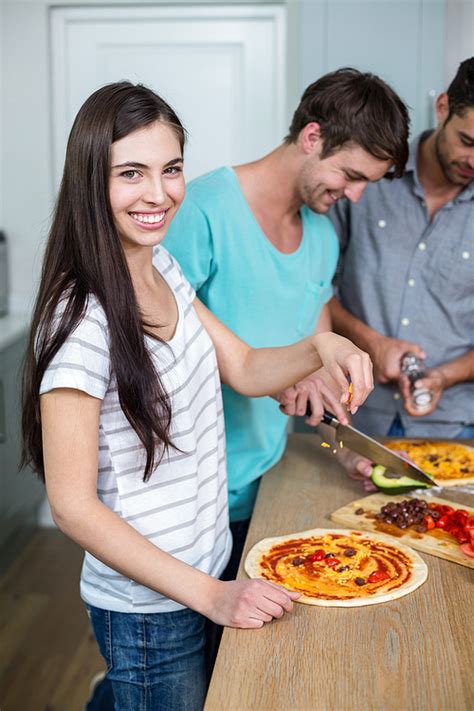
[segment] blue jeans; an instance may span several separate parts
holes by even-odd
[[[205,617],[189,609],[172,612],[146,614],[118,613],[87,606],[96,639],[107,666],[107,676],[98,687],[87,707],[88,711],[95,709],[113,708],[117,711],[201,711],[204,704],[206,689],[204,662],[205,628]]]
[[[405,437],[405,429],[398,414],[397,414],[391,425],[391,426],[386,436],[393,437]],[[455,437],[457,439],[474,439],[474,425],[468,425],[461,430]]]

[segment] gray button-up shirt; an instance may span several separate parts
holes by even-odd
[[[417,176],[416,159],[418,144],[429,134],[423,134],[413,142],[403,178],[391,181],[384,179],[368,185],[360,201],[355,205],[345,200],[337,204],[330,214],[341,241],[341,256],[336,287],[342,305],[356,317],[384,335],[418,343],[427,353],[426,366],[434,367],[457,358],[474,348],[474,182],[470,183],[456,198],[443,206],[429,223],[423,190]],[[457,384],[445,390],[436,410],[428,417],[414,418],[406,414],[396,384],[378,385],[355,417],[354,424],[370,434],[386,434],[396,414],[400,416],[408,437],[454,437],[465,425],[474,423],[474,381]]]

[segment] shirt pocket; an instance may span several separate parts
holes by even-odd
[[[319,282],[310,282],[306,284],[304,290],[298,316],[296,323],[296,328],[298,335],[304,338],[310,335],[314,332],[322,308],[327,299],[329,284],[322,280]]]
[[[469,302],[469,307],[472,311],[474,287],[474,249],[466,240],[464,244],[455,245],[439,253],[428,265],[432,292],[439,296],[440,295],[448,308],[453,307],[457,309],[456,303],[462,301]]]

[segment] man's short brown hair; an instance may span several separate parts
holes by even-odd
[[[474,56],[463,61],[460,65],[456,74],[447,91],[449,102],[449,114],[448,121],[454,113],[461,116],[465,113],[466,109],[474,107]]]
[[[394,177],[401,177],[408,157],[408,146],[409,118],[406,106],[393,89],[378,77],[370,73],[364,73],[352,68],[343,68],[325,75],[307,87],[294,114],[288,135],[285,139],[285,143],[296,143],[301,130],[309,123],[315,122],[319,124],[323,141],[322,159],[327,157],[345,145],[351,143],[359,145],[370,154],[379,159],[392,161],[394,165]]]

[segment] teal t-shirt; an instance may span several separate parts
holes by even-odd
[[[288,345],[314,332],[322,307],[332,296],[332,280],[338,257],[338,240],[329,218],[313,212],[305,206],[301,210],[303,237],[299,248],[291,254],[283,254],[272,245],[260,228],[241,190],[235,173],[231,168],[223,167],[190,182],[185,199],[169,228],[163,244],[177,259],[200,300],[228,327],[252,347],[267,347]],[[223,385],[223,395],[226,435],[230,517],[233,522],[251,517],[260,477],[278,461],[284,451],[288,418],[279,411],[278,403],[270,397],[254,398],[245,397]]]

